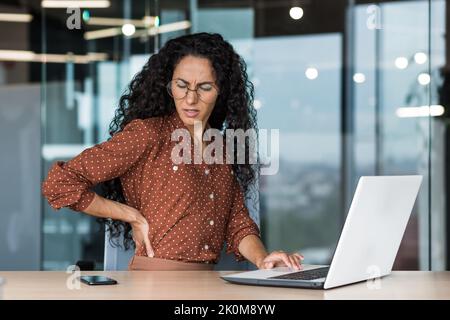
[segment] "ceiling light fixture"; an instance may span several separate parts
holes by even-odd
[[[106,8],[110,7],[110,1],[104,0],[89,0],[85,1],[65,0],[43,0],[40,5],[44,8],[72,8],[76,7],[77,8]]]
[[[31,21],[32,21],[33,17],[31,14],[27,14],[9,13],[0,13],[0,21],[5,22],[22,22],[27,23]]]

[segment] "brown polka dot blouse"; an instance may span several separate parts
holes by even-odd
[[[208,164],[203,161],[199,164],[189,163],[174,164],[171,159],[171,151],[178,141],[171,141],[171,133],[176,129],[187,129],[176,112],[167,116],[133,120],[109,140],[87,149],[71,160],[66,162],[58,161],[53,164],[42,186],[42,191],[52,208],[68,207],[76,211],[82,211],[89,206],[94,197],[94,192],[90,189],[96,184],[119,177],[127,204],[139,210],[149,223],[149,237],[157,258],[195,262],[217,263],[225,240],[227,244],[227,253],[234,253],[237,261],[244,260],[237,247],[243,238],[251,234],[260,236],[259,228],[249,215],[240,186],[229,164]],[[145,255],[145,248],[138,248],[136,255]]]

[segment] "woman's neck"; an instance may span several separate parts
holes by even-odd
[[[186,126],[188,129],[191,135],[191,137],[199,141],[203,141],[203,135],[206,130],[210,128],[210,126],[207,122],[206,124],[200,121],[196,122],[195,125],[187,126]]]

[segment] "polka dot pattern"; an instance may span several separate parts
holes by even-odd
[[[172,148],[178,143],[170,139],[173,130],[186,128],[176,112],[167,116],[133,120],[120,132],[107,141],[87,149],[68,162],[58,161],[53,164],[42,186],[42,191],[52,208],[57,210],[63,207],[68,207],[76,211],[82,211],[87,208],[94,198],[94,192],[90,189],[100,182],[119,177],[127,204],[139,210],[149,223],[150,228],[149,237],[155,252],[155,257],[190,262],[217,263],[220,258],[220,253],[225,241],[227,253],[234,253],[236,260],[240,261],[245,259],[238,250],[238,245],[243,238],[251,234],[260,236],[259,228],[251,218],[245,204],[242,191],[230,165],[226,163],[225,146],[221,163],[206,164],[203,160],[201,164],[188,163],[174,164],[171,159]],[[140,248],[136,254],[141,257],[145,255],[144,248]],[[194,146],[192,142],[191,152],[193,156]]]

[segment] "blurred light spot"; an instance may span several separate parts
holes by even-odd
[[[421,117],[436,116],[440,116],[444,114],[445,110],[445,108],[441,105],[431,105],[431,107],[426,106],[414,107],[401,107],[396,110],[396,114],[397,116],[402,118],[413,117]]]
[[[135,26],[132,24],[124,24],[122,27],[122,33],[126,36],[130,36],[134,34],[136,30]]]
[[[364,83],[366,78],[365,79],[365,75],[362,73],[355,73],[353,77],[354,82],[359,83]]]
[[[253,85],[256,87],[258,87],[260,83],[260,79],[256,77],[255,76],[252,80]]]
[[[256,99],[255,99],[253,103],[253,107],[257,110],[261,108],[262,106],[262,102],[260,100]]]
[[[289,12],[290,16],[292,19],[297,20],[301,19],[303,15],[303,9],[299,7],[292,7]]]
[[[82,17],[84,21],[88,21],[90,18],[90,14],[89,10],[84,10],[82,16]]]
[[[318,76],[318,70],[315,68],[309,67],[311,68],[307,68],[305,72],[305,76],[309,79],[312,80],[317,78]]]
[[[427,73],[422,73],[420,74],[419,74],[417,79],[420,84],[422,85],[426,85],[430,83],[430,75]]]
[[[422,52],[419,52],[414,55],[414,59],[417,64],[424,64],[427,60],[427,56],[426,54]]]
[[[399,69],[403,69],[407,68],[407,67],[409,63],[407,58],[405,57],[397,57],[395,60],[395,66]]]

